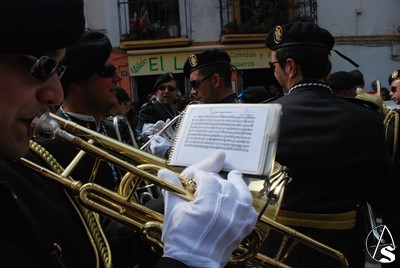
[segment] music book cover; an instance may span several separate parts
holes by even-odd
[[[231,103],[227,104],[204,104],[188,105],[179,123],[168,160],[168,164],[172,166],[186,167],[190,165],[198,163],[205,159],[211,157],[216,150],[221,149],[225,151],[226,155],[225,165],[223,170],[228,171],[236,169],[245,174],[254,175],[268,175],[272,172],[274,163],[279,133],[279,125],[282,112],[281,104],[240,104]]]

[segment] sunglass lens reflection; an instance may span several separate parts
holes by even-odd
[[[110,78],[114,76],[116,69],[116,67],[112,65],[102,67],[97,73],[98,76],[104,78]]]
[[[163,91],[167,90],[171,92],[176,90],[176,88],[172,86],[166,86],[164,85],[157,88],[161,91]]]

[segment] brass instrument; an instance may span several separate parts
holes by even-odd
[[[175,117],[169,122],[159,131],[156,133],[154,134],[157,135],[158,135],[168,140],[168,141],[172,141],[176,131],[176,126],[182,116],[183,116],[184,112],[182,112],[182,113]],[[150,149],[150,145],[154,135],[152,136],[145,144],[140,147],[141,150],[151,153]]]
[[[117,138],[120,142],[124,142],[123,141],[121,133],[121,124],[125,125],[126,129],[127,128],[129,135],[130,138],[132,142],[132,146],[136,147],[134,148],[139,148],[138,144],[137,144],[135,135],[129,122],[126,117],[121,115],[116,115],[118,116],[114,116],[112,120],[113,121],[113,125],[117,136]]]
[[[155,135],[161,136],[162,137],[167,140],[172,144],[172,141],[175,135],[179,122],[184,115],[186,110],[185,108],[180,114],[176,116],[170,121],[160,130],[156,133],[144,144],[139,148],[142,150],[151,153],[150,146],[151,142]],[[187,106],[196,104],[200,103],[196,101],[191,101],[191,102],[187,104]]]
[[[33,120],[32,124],[35,134],[50,138],[58,138],[70,143],[76,147],[82,150],[62,173],[58,174],[50,170],[23,158],[19,159],[22,163],[45,176],[56,181],[76,194],[84,205],[94,211],[139,230],[144,240],[157,248],[162,247],[161,234],[163,215],[152,210],[138,203],[135,199],[134,193],[141,180],[146,180],[189,201],[193,199],[193,189],[188,181],[180,177],[184,190],[155,176],[160,168],[167,168],[179,172],[166,164],[166,160],[132,147],[74,123],[52,114],[44,113]],[[253,197],[253,204],[259,215],[259,219],[251,234],[244,240],[231,256],[230,264],[241,264],[250,260],[255,261],[266,267],[287,267],[283,262],[292,247],[283,256],[269,257],[259,253],[260,248],[271,229],[277,230],[289,238],[295,240],[294,244],[300,242],[336,259],[341,263],[343,267],[348,267],[347,261],[342,253],[301,234],[290,228],[278,223],[274,220],[279,210],[285,186],[290,180],[286,173],[286,168],[275,162],[275,167],[268,179],[252,178],[249,187]],[[121,182],[118,193],[109,190],[95,183],[82,184],[81,182],[72,180],[69,175],[81,157],[86,152],[105,160],[127,171]],[[137,166],[131,163],[141,163]]]
[[[133,131],[129,122],[126,117],[121,115],[118,115],[107,119],[112,120],[113,125],[118,141],[126,143],[131,145],[136,148],[139,148],[135,135]],[[141,204],[143,204],[152,199],[156,199],[156,198],[161,196],[161,187],[155,187],[154,184],[147,182],[149,181],[142,180],[140,186],[137,187],[138,190],[135,193],[135,197],[137,201]],[[125,127],[125,132],[127,129],[132,145],[128,142],[124,142],[122,135],[122,130],[121,126]],[[149,146],[148,148],[147,152],[150,152]],[[150,140],[149,143],[150,145]]]

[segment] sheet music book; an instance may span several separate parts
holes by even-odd
[[[209,158],[216,150],[221,149],[225,151],[226,155],[225,165],[223,169],[225,171],[236,169],[240,170],[242,173],[252,175],[269,175],[273,170],[279,133],[279,125],[282,112],[281,104],[240,104],[230,103],[228,104],[199,104],[187,106],[185,113],[178,124],[177,131],[172,143],[172,148],[168,160],[168,164],[172,166],[186,167],[190,165],[198,163],[205,159]]]

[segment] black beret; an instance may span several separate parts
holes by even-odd
[[[209,65],[218,64],[225,64],[229,66],[231,61],[231,60],[228,54],[224,51],[216,49],[211,49],[195,54],[191,54],[186,61],[184,65],[184,76],[189,77],[191,72],[193,72],[193,71]]]
[[[83,0],[0,0],[0,34],[1,38],[0,47],[0,53],[29,54],[39,55],[44,53],[53,51],[70,46],[80,38],[84,30],[85,24],[83,9]]]
[[[238,97],[242,102],[247,103],[260,103],[269,99],[273,96],[271,92],[264,87],[262,86],[250,86],[252,87],[247,87]]]
[[[160,75],[157,79],[154,85],[153,90],[154,92],[157,91],[158,87],[162,84],[173,80],[177,81],[177,80],[171,72],[167,72],[167,73]]]
[[[331,74],[329,80],[329,86],[334,90],[339,90],[350,89],[356,87],[358,83],[358,78],[353,74],[349,72],[344,71],[340,71]]]
[[[81,80],[90,76],[103,67],[111,53],[112,47],[109,38],[100,32],[86,32],[78,42],[67,48],[65,57],[61,62],[61,64],[68,66],[61,80],[64,85]]]
[[[116,87],[116,97],[118,101],[118,103],[121,103],[125,101],[130,101],[131,99],[126,91],[122,88],[118,87],[117,89]]]
[[[310,22],[293,22],[288,24],[276,26],[268,35],[266,39],[266,46],[272,50],[275,50],[283,47],[294,46],[312,46],[325,48],[329,50],[333,48],[335,40],[331,34],[327,30],[320,28],[317,24]]]
[[[400,79],[400,69],[398,70],[396,70],[392,72],[388,79],[388,82],[390,86],[391,84],[394,80],[396,80]]]

